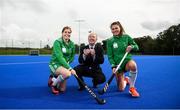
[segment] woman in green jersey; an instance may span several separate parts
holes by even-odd
[[[120,62],[126,52],[132,52],[130,51],[132,50],[136,51],[139,49],[137,44],[134,41],[129,35],[125,34],[125,32],[122,26],[119,21],[115,21],[117,22],[113,22],[110,26],[111,31],[113,35],[112,37],[108,39],[107,44],[107,51],[108,59],[110,63],[112,68],[112,72],[115,74],[116,74],[117,85],[119,90],[122,91],[125,89],[126,85],[126,84],[130,84],[129,93],[134,97],[138,97],[140,96],[135,87],[134,87],[137,76],[137,66],[136,62],[132,59],[131,54],[129,53],[125,59],[117,72],[118,73],[114,73],[117,66]],[[124,73],[126,72],[129,71],[129,77],[124,77]]]
[[[71,32],[72,32],[70,27],[67,26],[62,29],[62,36],[56,40],[55,41],[53,45],[53,50],[51,59],[49,65],[51,72],[51,74],[48,83],[49,87],[51,87],[52,93],[57,94],[61,93],[59,92],[64,92],[66,88],[66,79],[72,75],[70,74],[76,74],[76,73],[72,68],[70,65],[70,64],[73,60],[75,55],[75,48],[74,43],[70,40]]]

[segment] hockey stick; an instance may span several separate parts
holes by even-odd
[[[91,95],[92,96],[93,96],[98,103],[99,104],[105,104],[106,102],[106,100],[105,99],[101,99],[87,86],[75,73],[74,75],[86,89]]]
[[[123,57],[116,69],[114,73],[113,73],[108,81],[105,85],[103,89],[98,91],[98,93],[102,95],[103,94],[107,91],[107,90],[115,75],[121,65],[126,57],[128,53],[129,52],[126,52]]]

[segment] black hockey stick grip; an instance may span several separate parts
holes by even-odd
[[[106,84],[105,85],[103,89],[99,91],[97,92],[102,95],[103,94],[106,92],[109,86],[113,79],[115,75],[116,74],[112,74],[110,78]]]

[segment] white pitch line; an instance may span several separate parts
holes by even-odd
[[[21,63],[0,63],[0,65],[16,65],[29,64],[36,64],[47,63],[49,62],[25,62]]]

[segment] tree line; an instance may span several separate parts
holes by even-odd
[[[167,29],[159,33],[158,34],[156,38],[154,38],[149,35],[141,37],[135,38],[134,39],[136,43],[137,43],[139,47],[139,51],[138,52],[134,52],[134,54],[151,55],[180,55],[180,24],[176,25],[171,26]],[[4,47],[0,47],[0,54],[27,54],[30,52],[28,51],[35,48],[20,48]],[[51,54],[52,50],[52,46],[51,48],[48,44],[43,47],[45,48],[36,48],[36,50],[40,50],[40,54]],[[102,41],[102,45],[106,55],[106,49],[107,39],[106,39]],[[79,45],[75,44],[76,55],[77,54],[79,54]],[[80,47],[85,46],[85,43],[82,43],[80,46]]]

